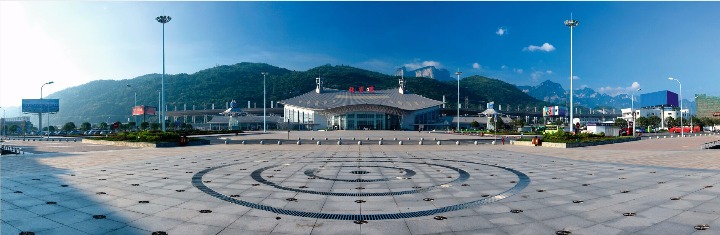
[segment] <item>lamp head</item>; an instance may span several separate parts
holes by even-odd
[[[564,23],[566,26],[571,27],[575,27],[579,25],[579,21],[575,20],[565,20]]]
[[[643,88],[638,88],[637,91],[641,91],[642,89]]]
[[[160,16],[156,17],[156,20],[161,23],[164,24],[169,22],[172,18],[169,16]]]
[[[131,87],[131,85],[130,84],[126,84],[126,87]]]
[[[44,84],[53,84],[55,82],[51,81],[46,83]]]
[[[672,80],[676,80],[674,78],[670,77],[667,79]]]

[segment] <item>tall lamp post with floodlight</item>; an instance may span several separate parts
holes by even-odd
[[[634,138],[636,134],[636,121],[634,107],[634,97],[635,93],[642,90],[643,89],[639,88],[637,90],[632,93],[631,100],[631,113],[633,122],[632,129],[633,127],[632,132]]]
[[[164,28],[165,24],[169,22],[172,18],[169,16],[159,16],[155,18],[157,19],[156,20],[163,25],[162,38],[162,50],[163,70],[161,84],[161,108],[160,106],[161,111],[161,115],[162,131],[165,132],[166,130],[166,125],[164,120],[165,118],[166,113],[165,104],[164,83],[165,67],[165,56],[164,37],[165,39],[164,32]]]
[[[263,75],[263,133],[266,133],[266,93],[266,75],[268,75],[268,72],[264,72],[260,73]]]
[[[459,93],[460,87],[460,75],[463,73],[458,70],[455,74],[457,75],[458,84],[457,89],[457,124],[456,131],[459,132],[460,130],[460,97]]]
[[[42,110],[39,114],[38,112],[39,117],[38,121],[39,127],[38,131],[41,133],[42,133]],[[44,83],[41,87],[40,97],[41,101],[43,98],[43,94],[42,96],[43,91],[42,91],[44,86],[47,85],[55,83],[52,81]],[[49,130],[49,127],[48,128]]]
[[[132,110],[134,110],[134,107],[137,106],[137,94],[136,90],[133,89],[134,93],[134,105]],[[131,112],[132,117],[133,116],[135,124],[136,127],[137,125],[137,116],[133,115],[135,114]],[[132,86],[129,84],[126,85],[126,86],[132,89]]]
[[[684,137],[684,133],[683,118],[682,112],[683,108],[682,101],[682,86],[681,82],[677,79],[671,77],[667,78],[670,80],[674,80],[678,82],[680,91],[679,91],[680,109],[680,123],[681,137]]]
[[[570,131],[574,133],[574,129],[573,116],[573,71],[572,48],[572,36],[573,28],[579,25],[579,21],[572,19],[572,14],[570,20],[566,20],[565,19],[564,24],[570,28],[570,120],[571,124],[569,125],[570,127]]]

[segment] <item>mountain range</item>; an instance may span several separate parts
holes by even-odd
[[[262,63],[237,63],[239,64],[217,66],[189,74],[184,73],[165,76],[165,92],[168,111],[188,109],[211,109],[214,104],[215,109],[224,109],[229,101],[235,100],[244,108],[249,100],[252,107],[262,107],[263,95],[263,71],[268,73],[265,79],[265,88],[268,102],[286,99],[315,90],[315,78],[321,77],[326,88],[345,90],[350,87],[373,86],[377,89],[397,89],[399,77],[342,65],[324,65],[304,71],[294,71]],[[147,74],[132,79],[116,80],[98,80],[56,92],[46,97],[60,99],[60,111],[51,117],[53,126],[70,122],[80,123],[85,122],[97,123],[101,122],[128,121],[136,93],[137,105],[158,106],[161,74]],[[549,105],[549,103],[540,101],[521,91],[514,85],[495,79],[478,76],[461,78],[460,85],[461,102],[464,107],[484,109],[486,102],[493,101],[498,103],[524,107]],[[457,87],[455,80],[447,81],[423,77],[405,76],[407,90],[411,93],[419,94],[428,98],[442,101],[444,96],[448,108],[456,107]]]

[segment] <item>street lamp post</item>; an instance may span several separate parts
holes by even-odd
[[[457,90],[457,124],[456,131],[459,132],[460,130],[460,97],[459,93],[460,87],[460,75],[463,73],[458,70],[455,74],[457,75],[457,81],[458,79],[457,85],[458,83]]]
[[[41,133],[42,133],[42,110],[41,112],[37,114],[39,115],[38,121],[39,127],[38,131]],[[42,96],[43,91],[42,91],[44,86],[49,84],[53,84],[54,82],[52,81],[44,83],[41,87],[40,97],[41,101],[43,98],[43,94]],[[39,135],[42,136],[42,134]],[[48,128],[49,130],[49,127]]]
[[[134,94],[134,104],[133,109],[134,111],[134,107],[137,106],[137,93],[133,88]],[[135,124],[135,127],[137,127],[137,118],[131,111],[131,115],[133,116]],[[132,85],[128,84],[126,86],[131,88],[131,86]]]
[[[634,138],[636,134],[636,124],[634,108],[634,98],[635,92],[640,91],[643,89],[639,88],[634,92],[632,93],[631,100],[631,113],[633,122],[632,129],[633,127],[632,132]]]
[[[155,18],[157,19],[156,20],[163,25],[162,36],[162,50],[163,70],[161,84],[161,109],[162,131],[164,132],[166,131],[166,127],[164,119],[165,119],[166,112],[165,105],[164,83],[165,67],[165,56],[164,37],[165,39],[164,32],[164,28],[165,24],[169,22],[172,18],[169,16],[159,16]]]
[[[573,72],[572,47],[572,35],[573,28],[579,25],[579,21],[571,19],[570,20],[566,20],[565,19],[564,24],[570,28],[570,122],[573,122]],[[570,131],[574,133],[574,123],[571,123],[570,127]],[[572,14],[571,17],[572,19]]]
[[[263,72],[261,73],[263,76],[263,133],[266,133],[266,74],[267,76],[268,72]]]
[[[680,121],[681,137],[684,137],[684,133],[683,118],[682,112],[683,108],[682,103],[682,86],[681,82],[677,79],[670,77],[667,79],[676,81],[679,83],[679,87],[680,91],[679,91],[680,109]]]

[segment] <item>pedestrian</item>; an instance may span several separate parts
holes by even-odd
[[[501,139],[502,145],[504,145],[505,141],[504,135]]]

